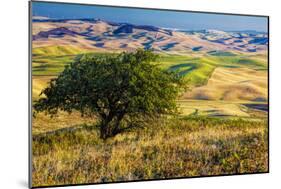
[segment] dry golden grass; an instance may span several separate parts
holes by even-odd
[[[243,173],[268,172],[268,155],[267,120],[262,120],[250,121],[239,119],[229,119],[207,118],[203,117],[195,118],[177,118],[157,120],[153,123],[143,129],[137,129],[117,135],[117,136],[104,142],[99,139],[98,127],[88,125],[84,125],[71,129],[65,129],[47,133],[38,134],[33,136],[33,173],[32,177],[34,186],[55,185],[87,183],[151,179],[213,175]]]
[[[33,76],[32,79],[32,98],[34,99],[38,99],[40,94],[43,89],[47,87],[48,83],[54,76]]]
[[[33,134],[37,134],[49,132],[53,132],[54,130],[65,129],[70,128],[68,129],[75,128],[82,124],[93,124],[96,122],[96,118],[92,117],[91,118],[87,117],[81,117],[81,113],[75,111],[71,114],[69,114],[65,112],[60,112],[55,116],[51,118],[50,116],[45,114],[46,113],[40,113],[36,115],[37,116],[33,118],[32,123],[32,132]]]

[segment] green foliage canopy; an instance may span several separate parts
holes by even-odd
[[[101,121],[100,126],[101,138],[105,139],[113,136],[134,125],[134,121],[152,117],[163,114],[169,114],[176,113],[177,109],[176,99],[183,88],[183,79],[177,74],[161,69],[154,63],[158,56],[151,51],[140,49],[134,52],[125,52],[118,54],[95,55],[91,54],[80,55],[55,79],[51,80],[49,86],[42,91],[41,97],[34,105],[35,112],[39,112],[44,111],[52,115],[57,113],[59,109],[70,113],[74,110],[80,111],[82,115],[95,115],[99,117]]]

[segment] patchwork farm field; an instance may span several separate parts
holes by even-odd
[[[216,52],[211,52],[206,54],[197,53],[183,54],[160,54],[160,59],[154,63],[163,69],[177,72],[185,78],[188,88],[177,101],[179,106],[179,115],[169,116],[165,119],[157,119],[152,123],[145,125],[141,128],[135,128],[104,141],[99,138],[98,121],[95,117],[82,117],[77,111],[70,114],[60,112],[53,118],[42,113],[33,118],[33,151],[33,173],[32,178],[35,186],[72,184],[102,182],[123,181],[145,179],[155,179],[175,177],[185,177],[258,172],[268,172],[268,141],[267,76],[267,61],[264,54],[253,55]],[[59,52],[56,46],[54,51],[51,47],[34,51],[33,62],[33,89],[32,93],[34,102],[38,99],[42,89],[46,87],[52,78],[56,78],[66,65],[73,61],[76,55],[83,52],[76,49],[68,49],[64,47]]]

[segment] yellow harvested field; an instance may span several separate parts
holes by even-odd
[[[249,103],[245,101],[235,101],[237,102],[229,101],[221,101],[201,100],[181,100],[180,102],[179,100],[180,113],[183,115],[190,115],[211,116],[232,116],[249,117],[250,115],[248,112],[248,108],[241,104],[245,104]]]
[[[188,99],[211,100],[222,100],[231,101],[236,100],[257,101],[261,101],[265,102],[268,98],[267,91],[268,84],[267,80],[268,74],[267,76],[267,71],[261,70],[262,71],[246,68],[229,68],[217,67],[208,81],[207,85],[195,88],[187,92],[183,95],[183,99]]]

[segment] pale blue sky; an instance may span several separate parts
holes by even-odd
[[[168,28],[174,28],[186,30],[215,29],[227,31],[249,30],[253,30],[267,32],[267,17],[242,16],[204,13],[184,12],[156,10],[145,9],[110,7],[90,5],[69,4],[59,3],[36,2],[32,2],[32,8],[33,16],[44,16],[55,19],[84,18],[93,18],[116,22],[123,22],[141,25],[150,25]]]

